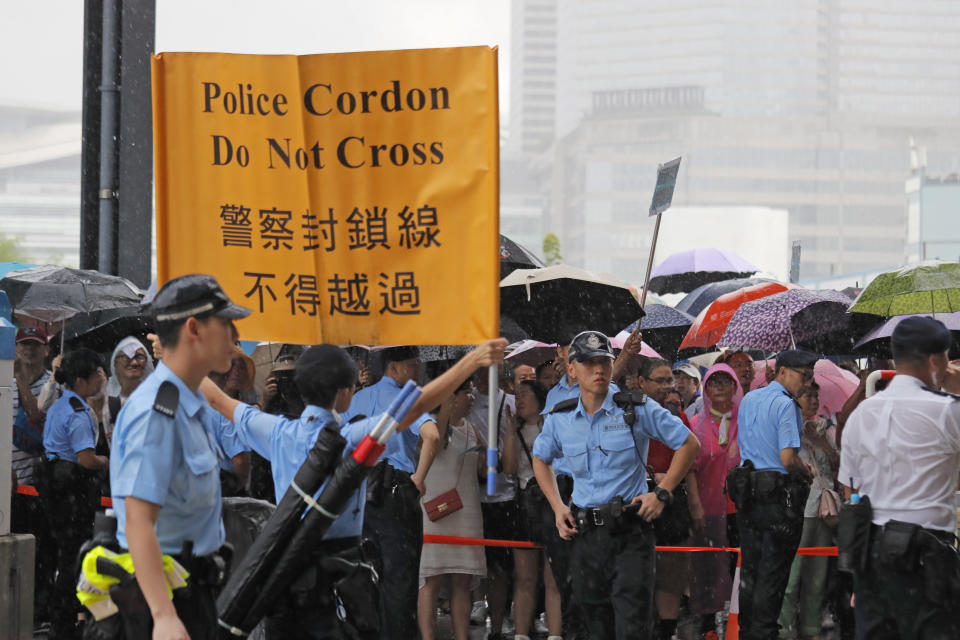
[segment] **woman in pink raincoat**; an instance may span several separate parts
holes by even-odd
[[[691,419],[691,429],[701,443],[701,448],[688,477],[689,502],[693,524],[692,546],[728,547],[727,528],[728,496],[725,489],[727,473],[741,461],[737,441],[737,415],[743,391],[734,370],[726,364],[717,364],[709,369],[703,379],[703,410]],[[729,600],[732,586],[729,554],[725,552],[692,552],[690,572],[690,608],[692,613],[702,616],[701,637],[709,639],[715,636],[715,613],[724,609],[725,601]]]

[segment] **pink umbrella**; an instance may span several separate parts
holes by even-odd
[[[820,388],[819,396],[820,400],[820,415],[826,415],[839,412],[847,400],[855,391],[859,384],[859,378],[852,373],[839,367],[830,360],[822,359],[816,363],[814,370],[815,380]],[[754,361],[755,375],[751,385],[751,391],[767,384],[766,375],[768,368],[772,371],[775,365],[775,359]]]
[[[544,343],[534,340],[525,340],[505,358],[515,364],[523,364],[535,367],[549,360],[556,358],[556,353],[557,344],[550,344]]]
[[[615,349],[622,349],[627,339],[631,334],[631,332],[624,330],[611,339],[611,346]],[[645,342],[642,342],[640,354],[652,358],[662,358],[662,356]]]
[[[829,360],[821,359],[816,364],[814,369],[815,379],[820,388],[820,413],[835,413],[840,411],[847,400],[856,390],[859,384],[859,379],[855,374],[840,367]]]
[[[755,373],[749,389],[751,391],[766,385],[768,381],[766,377],[768,369],[772,371],[775,365],[775,359],[771,359],[767,360],[758,360],[753,363]]]

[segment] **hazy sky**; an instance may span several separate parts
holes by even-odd
[[[476,45],[500,46],[500,85],[502,109],[510,103],[508,94],[510,1],[506,0],[354,0],[342,1],[310,0],[157,0],[157,51],[212,51],[246,53],[288,53],[295,54]],[[46,0],[39,2],[5,2],[0,28],[0,104],[79,110],[81,106],[83,0]]]

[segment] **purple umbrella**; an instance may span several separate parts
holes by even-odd
[[[796,347],[798,344],[814,342],[825,334],[844,332],[849,326],[849,315],[846,311],[851,299],[836,290],[824,290],[792,289],[745,303],[737,310],[717,346],[726,347],[762,349],[773,352]]]
[[[716,248],[699,248],[671,254],[652,272],[649,287],[650,291],[660,294],[686,292],[705,284],[749,276],[757,272],[757,268],[739,255]]]
[[[890,348],[890,338],[896,326],[903,318],[922,316],[933,317],[941,322],[952,332],[960,332],[960,312],[932,314],[914,314],[893,316],[878,325],[862,337],[854,347],[855,352],[865,355],[870,355],[878,357],[891,357]],[[955,334],[954,345],[958,342]]]

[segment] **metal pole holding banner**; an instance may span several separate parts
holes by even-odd
[[[651,204],[649,215],[656,216],[655,225],[651,243],[642,295],[640,302],[641,307],[645,307],[660,226],[662,213],[670,207],[677,179],[681,157],[680,157],[658,166],[657,179]]]
[[[498,382],[498,365],[494,364],[489,367],[488,374],[488,423],[487,474],[487,494],[493,496],[496,492],[496,486],[498,459],[498,429],[496,393],[499,387]]]
[[[640,302],[640,306],[645,309],[645,305],[647,297],[648,289],[656,247],[661,221],[662,213],[657,213],[655,223],[648,259],[644,284]]]

